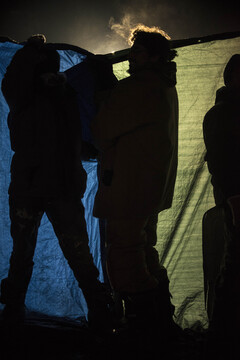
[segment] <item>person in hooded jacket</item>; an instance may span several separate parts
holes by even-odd
[[[215,104],[207,113],[204,118],[203,127],[203,134],[207,152],[205,158],[207,162],[212,181],[215,201],[217,206],[221,204],[231,197],[240,194],[240,168],[237,160],[240,154],[240,145],[239,141],[240,135],[240,131],[239,116],[240,112],[239,108],[240,90],[240,54],[234,54],[227,64],[224,71],[224,86],[217,90]]]
[[[206,149],[206,155],[205,157],[211,177],[215,202],[217,207],[221,207],[224,213],[225,233],[223,235],[225,239],[225,246],[220,270],[215,287],[215,298],[212,317],[210,325],[213,330],[228,338],[233,338],[240,320],[240,267],[239,267],[240,255],[240,164],[239,160],[240,156],[240,54],[236,54],[231,57],[227,63],[223,74],[224,86],[217,90],[215,104],[205,115],[203,123],[203,133]]]
[[[11,235],[13,239],[13,248],[11,256],[8,277],[1,282],[1,301],[5,306],[2,317],[8,321],[23,320],[25,311],[25,299],[33,268],[33,259],[41,218],[45,212],[53,227],[61,248],[84,294],[88,307],[88,319],[94,329],[102,322],[107,323],[108,311],[108,304],[111,299],[102,283],[98,279],[99,273],[93,261],[88,244],[88,236],[84,214],[84,208],[81,201],[86,187],[86,174],[81,162],[81,125],[75,91],[69,86],[65,77],[59,73],[60,57],[57,51],[45,43],[45,37],[41,34],[30,37],[24,46],[16,53],[8,67],[2,83],[2,92],[9,106],[8,124],[10,132],[11,147],[14,152],[11,165],[11,180],[9,188],[9,199],[11,226]]]
[[[176,55],[176,51],[171,49],[165,33],[158,30],[153,31],[146,27],[137,27],[132,34],[132,45],[129,56],[129,70],[130,76],[120,81],[113,90],[92,123],[92,132],[95,145],[100,151],[101,176],[99,186],[95,199],[94,216],[106,219],[107,267],[110,282],[114,292],[118,293],[125,302],[125,310],[134,313],[139,328],[147,330],[160,328],[166,333],[173,328],[173,316],[174,308],[170,301],[169,282],[166,269],[160,264],[159,255],[155,247],[157,240],[156,231],[159,213],[171,207],[176,177],[178,158],[178,98],[176,88],[176,63],[172,61]]]

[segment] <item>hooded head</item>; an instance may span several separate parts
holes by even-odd
[[[224,82],[227,87],[235,88],[236,89],[240,89],[240,54],[236,54],[232,56],[228,62],[225,68],[223,78],[224,76]]]
[[[45,35],[41,34],[37,34],[30,36],[27,40],[26,45],[28,46],[32,46],[38,48],[42,46],[42,45],[46,43],[46,39]]]
[[[58,52],[54,49],[46,45],[42,47],[40,55],[41,60],[38,64],[36,68],[36,75],[41,75],[45,73],[52,73],[56,74],[59,70],[60,66],[60,56]]]

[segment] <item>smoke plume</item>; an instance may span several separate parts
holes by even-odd
[[[164,6],[163,4],[159,4],[154,7],[148,5],[142,1],[141,6],[137,7],[130,7],[126,8],[122,17],[118,22],[115,18],[111,17],[109,21],[109,28],[111,31],[108,35],[108,39],[111,43],[111,46],[119,50],[125,48],[129,47],[130,43],[129,38],[133,29],[137,26],[146,26],[151,28],[155,28],[162,29],[162,33],[166,33],[165,34],[168,38],[167,29],[163,28],[166,23],[166,19],[170,20],[172,17],[172,8],[168,6]]]

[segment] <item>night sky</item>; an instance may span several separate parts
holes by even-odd
[[[20,42],[25,40],[32,34],[41,33],[45,34],[48,42],[61,43],[76,45],[94,53],[106,53],[127,48],[128,44],[124,38],[129,32],[129,28],[139,23],[143,23],[149,26],[159,26],[169,34],[173,40],[191,38],[236,31],[240,31],[240,12],[237,0],[229,0],[225,2],[217,0],[148,0],[91,0],[85,1],[69,0],[47,1],[25,0],[23,1],[6,1],[5,5],[1,5],[0,16],[0,36],[6,36]]]

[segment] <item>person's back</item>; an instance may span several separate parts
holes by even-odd
[[[38,189],[38,195],[43,196],[73,196],[77,197],[82,196],[85,190],[86,180],[86,174],[81,162],[81,143],[82,145],[80,116],[78,109],[76,95],[75,91],[68,85],[67,80],[63,74],[53,73],[44,73],[40,76],[36,96],[36,102],[35,107],[37,124],[36,139],[35,146],[38,153],[38,179],[36,185]]]
[[[18,113],[23,110],[26,105],[30,102],[35,92],[35,76],[36,66],[45,59],[40,55],[41,51],[47,39],[42,35],[37,35],[28,39],[24,46],[16,52],[9,65],[2,81],[1,88],[4,96],[7,102],[12,113],[14,114]]]
[[[84,193],[86,176],[81,164],[81,126],[75,92],[68,84],[65,77],[58,73],[60,61],[58,52],[39,41],[28,43],[16,54],[8,68],[2,84],[3,93],[9,105],[10,111],[8,121],[12,149],[15,153],[13,157],[11,169],[11,185],[8,193],[15,195],[40,196],[62,196],[74,191],[76,196]]]

